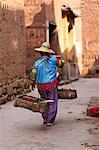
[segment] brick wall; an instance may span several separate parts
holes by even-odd
[[[82,0],[82,15],[83,13],[82,18],[82,25],[83,33],[82,31],[83,35],[83,74],[85,75],[92,72],[89,72],[96,66],[98,65],[99,68],[99,16],[98,18],[99,12],[99,0]]]
[[[0,3],[0,82],[5,82],[9,80],[10,79],[16,78],[20,76],[24,76],[25,70],[25,34],[24,17],[23,4],[23,0],[20,0],[17,4],[17,1],[9,0],[10,1],[6,0],[5,1],[1,0]]]

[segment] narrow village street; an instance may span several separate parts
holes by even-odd
[[[92,117],[86,116],[86,110],[91,97],[94,96],[99,96],[99,78],[83,78],[85,79],[80,79],[76,81],[71,84],[62,85],[60,88],[72,88],[77,89],[78,98],[73,100],[67,99],[62,100],[64,99],[59,100],[58,114],[57,115],[55,124],[51,127],[46,127],[46,126],[42,124],[42,119],[40,114],[38,113],[34,113],[31,111],[25,109],[19,108],[15,108],[13,105],[14,101],[9,102],[4,105],[1,105],[0,114],[0,150],[99,150],[99,118]],[[32,93],[32,94],[38,96],[37,90]]]

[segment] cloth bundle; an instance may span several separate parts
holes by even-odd
[[[42,113],[48,110],[49,108],[49,104],[46,100],[37,98],[35,97],[25,95],[21,96],[17,97],[17,98],[14,103],[14,106],[17,107],[25,108],[34,112],[37,112]]]
[[[72,99],[77,98],[77,91],[74,89],[65,89],[61,88],[63,89],[58,89],[58,98],[61,99]]]

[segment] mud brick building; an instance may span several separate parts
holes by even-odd
[[[98,50],[99,46],[99,42],[98,26],[99,22],[98,18],[99,8],[99,0],[88,0],[87,2],[84,0],[76,0],[75,2],[71,0],[62,0],[58,2],[55,0],[25,0],[26,1],[20,0],[18,2],[15,0],[0,0],[0,81],[3,81],[21,76],[24,76],[25,72],[27,68],[31,67],[33,62],[37,57],[34,51],[34,47],[40,46],[42,42],[49,39],[49,22],[51,23],[52,27],[57,26],[57,31],[52,38],[52,48],[58,52],[60,51],[65,59],[66,63],[71,62],[77,65],[79,70],[80,74],[84,76],[89,73],[93,75],[98,74],[99,66],[98,67],[99,62],[98,60],[99,54]],[[68,5],[74,13],[81,13],[81,17],[74,18],[74,22],[72,30],[68,32],[69,23],[66,17],[62,19],[62,5]],[[69,71],[65,69],[65,73]],[[57,45],[54,45],[56,41]],[[26,31],[24,30],[26,26]]]
[[[48,1],[43,0],[39,1],[38,0],[32,1],[34,0],[28,0],[30,1],[25,0],[25,15],[27,38],[27,60],[29,60],[28,64],[27,62],[27,67],[31,66],[32,60],[36,58],[36,56],[32,49],[36,46],[40,46],[40,45],[43,41],[48,40],[49,33],[50,35],[50,30],[48,24],[48,22],[56,24],[57,28],[58,42],[57,41],[57,37],[55,33],[54,38],[54,40],[52,36],[52,48],[58,52],[60,51],[63,56],[65,60],[66,64],[64,71],[65,75],[66,75],[65,78],[75,77],[79,75],[84,76],[95,76],[95,77],[99,75],[99,62],[98,60],[99,54],[98,50],[99,46],[98,22],[99,22],[98,18],[99,8],[99,1],[97,0],[87,0],[89,1],[81,0],[74,0],[76,1],[68,0],[62,0],[57,2],[57,0],[46,0]],[[74,13],[81,14],[80,18],[79,16],[74,18],[72,15],[68,22],[68,16],[65,12],[65,16],[63,19],[62,14],[62,5],[69,6],[74,14],[76,14]],[[70,25],[70,19],[73,23],[73,28],[68,33],[68,28]],[[59,45],[54,46],[56,41]],[[35,55],[32,58],[31,60],[31,55]]]
[[[67,15],[66,13],[64,17],[62,15],[63,11],[61,6],[71,2],[62,1],[50,0],[45,1],[45,0],[38,1],[38,0],[33,1],[29,0],[25,0],[25,15],[26,35],[27,40],[26,38],[27,43],[26,47],[27,61],[26,66],[28,69],[30,65],[31,66],[33,62],[37,57],[33,49],[36,47],[40,46],[42,42],[46,41],[45,40],[50,42],[52,50],[53,48],[55,52],[62,55],[65,60],[65,66],[63,71],[64,77],[64,79],[69,79],[73,77],[78,77],[78,72],[80,67],[80,72],[81,70],[81,58],[82,58],[80,54],[79,59],[78,57],[79,61],[77,60],[76,47],[76,37],[75,33],[78,33],[77,29],[75,29],[75,18],[77,18],[73,16],[73,11],[71,8],[70,12],[69,17],[67,17]],[[78,37],[79,41],[78,42],[81,49],[81,33],[80,35],[78,34],[79,35]],[[68,29],[69,25],[71,24],[73,23],[72,29],[69,32]],[[78,0],[77,7],[79,6],[79,12],[80,10],[80,5]],[[81,23],[81,18],[76,21],[76,26],[78,21]],[[78,69],[78,63],[80,66]],[[67,18],[71,19],[67,20]],[[56,28],[56,32],[55,30]]]
[[[28,82],[25,80],[23,78],[25,74],[25,64],[26,59],[25,48],[25,31],[24,12],[24,0],[0,0],[0,104],[1,104],[14,99],[16,95],[22,93],[23,90],[29,88]]]
[[[25,88],[25,92],[29,88],[29,84],[26,79],[26,70],[30,69],[34,61],[38,56],[36,52],[34,52],[34,47],[39,47],[42,42],[46,41],[50,42],[52,48],[57,54],[61,54],[65,61],[65,65],[63,71],[63,75],[64,75],[63,79],[68,79],[72,80],[74,78],[79,78],[79,75],[84,76],[95,77],[99,77],[99,28],[99,21],[98,17],[99,11],[99,0],[74,0],[76,1],[70,0],[26,0],[0,0],[0,103],[14,98],[18,93],[21,93]]]
[[[25,33],[24,28],[25,30],[24,17],[24,1],[22,0],[18,1],[18,2],[14,0],[7,1],[9,0],[0,0],[0,82],[3,81],[5,82],[6,80],[15,78],[19,76],[23,76],[25,72]]]
[[[99,0],[82,0],[81,4],[82,16],[82,33],[83,49],[82,62],[83,66],[83,74],[85,75],[89,74],[91,77],[96,76],[94,77],[99,77],[99,16],[98,18],[99,10]]]
[[[48,21],[55,22],[54,13],[54,7],[52,3],[52,0],[51,0],[47,2],[44,1],[46,0],[25,0],[25,9],[24,7],[25,13],[25,18],[26,34],[26,53],[27,57],[26,68],[32,67],[30,66],[33,64],[34,60],[38,57],[34,50],[35,47],[37,47],[41,46],[41,43],[45,41],[46,41],[48,34],[47,36],[48,24],[47,20]]]

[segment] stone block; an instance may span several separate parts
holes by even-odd
[[[5,104],[7,101],[8,95],[3,95],[5,96],[0,97],[0,104]]]
[[[13,94],[16,95],[17,95],[17,89],[15,87],[13,90]]]
[[[99,117],[99,97],[91,97],[91,99],[87,109],[87,112],[86,112],[88,116],[93,117]]]
[[[12,84],[8,86],[7,89],[7,93],[8,95],[12,95],[13,93],[13,85]]]
[[[7,86],[3,86],[2,89],[2,94],[5,95],[7,94]]]
[[[13,88],[18,88],[18,82],[16,80],[13,84]]]
[[[0,98],[2,95],[2,88],[0,86]]]
[[[7,101],[11,101],[11,95],[8,95],[7,100]]]
[[[17,94],[21,94],[22,93],[22,89],[20,88],[17,89]]]
[[[31,91],[29,87],[28,89],[24,89],[24,93],[27,93]]]
[[[25,80],[24,83],[24,88],[27,89],[30,87],[30,83],[29,80]]]

